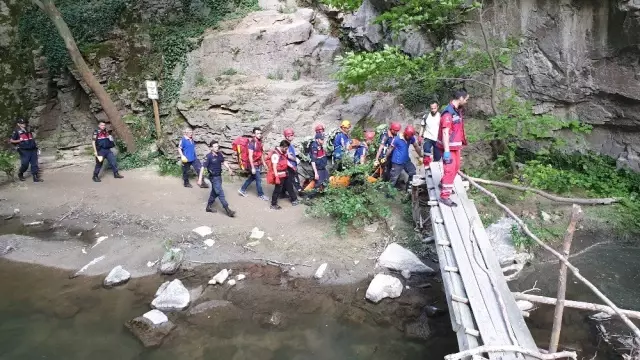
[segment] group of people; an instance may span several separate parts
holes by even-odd
[[[411,160],[410,146],[423,158],[423,164],[427,169],[433,161],[443,161],[444,173],[440,186],[442,203],[449,206],[457,206],[450,198],[455,177],[460,168],[461,148],[467,144],[464,128],[463,109],[469,98],[466,90],[457,90],[448,105],[439,113],[437,101],[430,104],[429,111],[422,120],[420,135],[416,136],[415,128],[408,124],[403,131],[400,123],[394,122],[379,136],[380,144],[375,154],[374,167],[380,170],[381,178],[395,186],[402,172],[406,172],[410,180],[416,173],[416,168]],[[246,198],[249,186],[255,182],[258,199],[271,202],[270,209],[281,210],[278,200],[282,197],[289,197],[293,207],[299,204],[298,196],[301,189],[298,173],[299,160],[293,142],[295,134],[293,129],[284,129],[283,138],[273,150],[265,152],[262,140],[262,129],[255,127],[247,146],[248,152],[247,160],[240,165],[248,171],[248,176],[237,193]],[[353,164],[362,164],[366,163],[370,146],[375,142],[375,131],[366,131],[362,142],[351,138],[351,123],[345,119],[329,143],[325,144],[326,137],[324,125],[315,126],[315,135],[308,149],[313,171],[314,190],[319,191],[328,184],[330,161],[338,171],[350,160],[346,157],[349,151],[354,150]],[[203,164],[198,160],[192,129],[185,129],[177,148],[182,162],[183,183],[185,187],[192,187],[189,181],[189,169],[194,168],[198,179],[197,184],[203,188],[209,188],[202,178],[206,168],[211,185],[211,191],[205,210],[209,212],[217,212],[213,207],[215,200],[219,200],[226,214],[235,218],[236,212],[230,209],[222,185],[223,168],[233,175],[233,171],[220,150],[220,144],[214,140],[209,145],[210,151],[206,156]],[[20,119],[10,141],[16,146],[21,160],[18,176],[21,181],[26,181],[24,174],[30,165],[34,182],[42,182],[38,166],[38,149],[34,136],[24,120]],[[121,179],[115,155],[111,149],[116,145],[104,122],[100,122],[93,135],[92,145],[96,164],[93,173],[93,181],[100,182],[99,174],[105,159],[109,162],[115,178]],[[262,186],[262,170],[267,172],[267,181],[275,186],[271,198],[265,196]]]

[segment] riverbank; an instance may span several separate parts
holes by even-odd
[[[332,283],[355,282],[373,275],[375,259],[391,240],[381,225],[375,233],[353,228],[344,238],[335,234],[333,224],[327,219],[315,219],[305,215],[305,206],[292,207],[287,199],[280,200],[283,210],[269,210],[269,203],[258,199],[253,184],[246,199],[237,194],[242,179],[233,178],[224,185],[225,192],[232,209],[237,211],[236,218],[230,218],[222,213],[211,214],[204,211],[210,189],[184,188],[179,178],[158,176],[155,169],[140,169],[124,172],[125,179],[113,179],[107,171],[101,183],[91,182],[91,164],[46,171],[45,183],[19,182],[6,184],[0,188],[0,214],[3,218],[14,217],[8,222],[15,221],[2,234],[20,234],[30,236],[0,235],[0,248],[15,247],[4,257],[9,260],[33,263],[68,270],[78,270],[93,259],[104,256],[103,260],[87,269],[86,275],[105,274],[115,266],[122,265],[130,271],[134,277],[155,273],[156,269],[146,265],[157,261],[165,251],[165,247],[179,247],[185,250],[187,262],[193,266],[197,264],[271,260],[292,265],[287,267],[293,276],[310,277],[323,262],[329,265],[323,282]],[[191,230],[206,225],[213,230],[213,234],[202,237]],[[261,239],[250,239],[249,235],[255,226],[265,233]],[[265,194],[270,195],[273,187],[265,184]],[[203,242],[209,238],[216,243],[209,247]],[[389,222],[402,222],[393,217]],[[97,244],[98,238],[107,237]],[[40,225],[23,225],[42,222]]]

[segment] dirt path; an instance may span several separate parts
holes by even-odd
[[[29,181],[12,183],[0,187],[0,212],[5,218],[20,208],[18,228],[12,229],[7,224],[15,220],[0,220],[5,222],[0,239],[0,253],[10,243],[17,249],[4,256],[11,260],[36,263],[75,271],[95,258],[105,256],[103,260],[92,266],[86,272],[89,276],[105,273],[117,265],[122,265],[137,277],[155,272],[155,268],[147,265],[148,261],[156,261],[163,253],[163,244],[168,241],[185,249],[190,264],[244,261],[260,258],[295,264],[290,273],[295,276],[311,276],[322,262],[329,262],[329,270],[323,281],[335,283],[358,281],[373,272],[374,259],[385,238],[380,231],[373,234],[357,232],[341,238],[334,234],[332,224],[327,220],[313,219],[305,215],[306,206],[292,207],[288,200],[280,200],[283,210],[269,210],[269,203],[258,199],[253,185],[249,188],[250,197],[242,198],[237,193],[241,178],[234,183],[227,182],[224,187],[230,206],[239,213],[236,218],[229,218],[221,213],[211,214],[204,211],[210,189],[182,188],[181,180],[173,177],[159,177],[153,168],[123,172],[124,180],[113,179],[108,171],[100,184],[92,182],[90,165],[47,171],[44,175],[45,182],[39,185]],[[252,241],[247,238],[255,226],[266,233],[257,246],[242,247]],[[191,230],[203,225],[213,228],[214,233],[204,239]],[[20,224],[47,220],[43,226],[24,227]],[[215,239],[215,246],[207,247],[203,242],[207,238]],[[109,237],[95,246],[95,240],[102,235]],[[265,185],[265,193],[270,196],[273,187]],[[38,238],[15,236],[16,232],[34,236]]]

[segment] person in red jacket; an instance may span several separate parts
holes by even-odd
[[[448,206],[454,207],[458,205],[450,199],[454,186],[454,181],[457,174],[460,169],[461,150],[467,143],[464,127],[463,112],[463,106],[467,103],[469,96],[466,90],[462,89],[455,92],[453,100],[450,103],[441,113],[440,126],[437,145],[443,152],[442,160],[443,160],[444,173],[440,185],[441,189],[440,202]]]

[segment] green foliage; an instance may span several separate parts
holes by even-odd
[[[347,12],[352,12],[358,9],[362,5],[362,0],[321,0],[322,3],[335,8],[342,11]]]
[[[225,75],[230,76],[238,74],[238,71],[232,68],[231,68],[224,70],[222,73],[222,75]]]
[[[455,26],[465,21],[466,17],[468,13],[481,7],[480,3],[474,1],[470,6],[467,0],[406,0],[380,15],[374,22],[384,24],[394,31],[400,31],[413,28],[433,33],[437,38],[441,40],[453,38]]]
[[[369,183],[365,177],[372,172],[372,163],[363,165],[353,166],[342,172],[335,174],[335,176],[349,176],[351,180],[351,185],[345,188],[339,187],[328,187],[325,191],[307,210],[308,214],[315,217],[329,217],[334,220],[336,232],[344,236],[349,226],[362,226],[371,222],[383,220],[392,214],[384,194],[396,194],[395,190],[391,189],[388,183],[383,182]]]
[[[182,167],[177,159],[164,156],[159,158],[158,157],[159,174],[163,176],[171,176],[178,177],[182,176]]]
[[[17,155],[16,151],[8,150],[0,150],[0,171],[4,172],[9,178],[14,179],[16,169]]]
[[[535,244],[533,240],[526,235],[521,231],[519,226],[514,224],[511,228],[510,233],[513,245],[520,251],[529,249]]]
[[[376,52],[348,52],[343,56],[336,57],[341,69],[334,75],[339,82],[339,91],[344,98],[369,91],[379,91],[388,92],[399,89],[404,89],[410,86],[417,92],[421,91],[426,94],[434,94],[450,88],[472,74],[485,70],[489,67],[488,57],[484,53],[471,51],[467,48],[455,50],[446,50],[439,48],[430,53],[419,57],[413,58],[403,53],[396,47],[385,46],[383,50]]]

